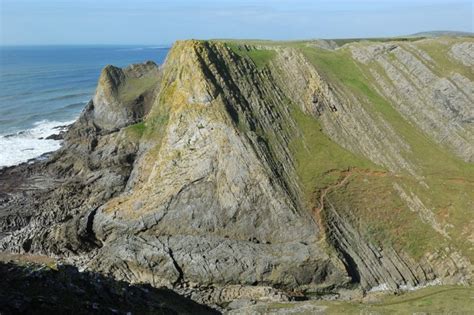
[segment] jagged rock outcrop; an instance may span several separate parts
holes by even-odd
[[[397,289],[431,283],[470,283],[472,276],[472,222],[460,219],[472,205],[472,120],[472,72],[464,60],[470,60],[464,46],[472,44],[469,39],[447,41],[442,61],[453,59],[452,73],[441,72],[439,55],[430,56],[431,40],[404,43],[352,43],[339,48],[320,48],[311,44],[289,45],[275,43],[243,44],[227,42],[184,41],[175,44],[162,68],[150,62],[121,69],[108,65],[100,76],[96,94],[65,135],[64,147],[46,160],[1,170],[0,247],[4,251],[53,255],[85,269],[110,275],[117,279],[170,287],[207,304],[220,304],[237,299],[262,299],[287,300],[296,292],[324,292],[353,287]],[[448,193],[444,191],[447,182],[452,183]]]
[[[15,251],[21,250],[25,252],[42,250],[52,254],[63,254],[74,253],[84,247],[90,249],[87,234],[91,231],[87,227],[90,213],[95,213],[95,209],[109,199],[123,191],[130,175],[135,158],[139,150],[139,142],[133,131],[123,129],[124,124],[131,124],[141,119],[149,108],[151,96],[146,96],[156,85],[147,85],[148,79],[157,82],[158,67],[153,62],[142,65],[135,65],[122,70],[108,66],[102,73],[94,99],[87,105],[79,119],[71,126],[65,136],[65,144],[59,151],[54,153],[47,161],[31,165],[27,164],[2,170],[3,187],[5,195],[2,201],[1,223],[1,231],[5,233],[4,244]],[[137,86],[147,86],[147,90],[133,90],[137,98],[121,100],[117,93],[130,83],[124,81],[127,76],[132,77]],[[110,122],[104,127],[105,118],[100,114],[108,109],[113,110],[114,106],[124,109],[122,113],[135,110],[128,118],[110,114]]]
[[[251,109],[249,101],[261,102],[251,94],[256,92],[249,81],[232,82],[233,71],[245,71],[245,67],[250,68],[248,61],[232,61],[231,52],[222,45],[213,46],[197,43],[178,43],[170,53],[169,60],[178,60],[177,54],[186,61],[178,64],[168,63],[163,67],[163,80],[179,87],[169,92],[161,91],[167,98],[159,100],[168,110],[169,121],[164,130],[165,135],[157,149],[144,154],[137,165],[146,171],[141,171],[136,184],[129,193],[111,201],[99,209],[94,220],[95,235],[104,245],[104,249],[88,264],[93,268],[99,268],[103,271],[117,269],[117,274],[124,274],[131,281],[149,281],[154,277],[164,279],[170,284],[181,282],[222,285],[238,283],[248,285],[257,283],[278,285],[288,288],[296,288],[302,285],[335,285],[344,281],[343,272],[316,243],[318,228],[307,211],[294,202],[295,198],[286,188],[285,177],[276,174],[275,161],[266,144],[251,129],[259,125],[265,130],[265,119],[257,120],[252,110],[258,111],[258,102]],[[135,259],[133,268],[121,263],[145,255],[147,259]],[[237,123],[249,129],[248,137],[241,135]],[[153,253],[157,268],[150,269],[151,260],[146,253]],[[260,93],[271,94],[262,83]],[[118,253],[116,247],[123,247]],[[119,244],[132,245],[124,247]]]
[[[152,62],[148,62],[144,64],[133,65],[123,69],[109,65],[104,68],[100,76],[97,89],[94,98],[89,106],[94,108],[93,115],[93,121],[96,126],[105,131],[113,131],[134,123],[141,121],[150,108],[146,105],[151,104],[144,99],[151,97],[150,92],[151,87],[155,88],[159,78],[158,66]]]

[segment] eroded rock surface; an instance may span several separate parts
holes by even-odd
[[[307,45],[288,47],[282,44],[240,45],[233,43],[192,41],[176,42],[162,68],[150,62],[121,69],[108,65],[101,74],[95,96],[64,136],[64,146],[46,160],[0,170],[0,249],[16,253],[40,253],[57,257],[82,268],[132,283],[148,283],[156,287],[166,286],[204,303],[221,305],[236,300],[259,300],[286,301],[304,293],[326,293],[356,287],[368,290],[377,286],[392,290],[431,283],[469,283],[472,278],[472,247],[458,241],[471,237],[473,222],[459,219],[472,204],[472,126],[473,82],[465,46],[473,44],[467,39],[469,43],[448,42],[443,61],[455,59],[451,73],[440,73],[438,56],[425,47],[433,42],[397,43],[353,43],[334,50]],[[347,75],[335,69],[341,62],[353,72]],[[452,183],[449,193],[443,191],[446,182]],[[436,161],[427,157],[437,153]]]
[[[426,55],[422,50],[413,45],[400,46],[393,44],[374,44],[367,46],[352,46],[352,52],[355,59],[366,64],[376,63],[382,68],[383,72],[374,67],[371,69],[371,73],[382,94],[387,98],[404,117],[414,123],[437,142],[450,148],[459,156],[469,162],[473,161],[474,132],[473,128],[474,106],[473,82],[462,74],[458,72],[446,73],[440,72],[451,68],[439,64]],[[473,59],[472,51],[473,43],[469,42],[453,43],[449,53],[456,61],[468,66]],[[423,43],[417,45],[431,49],[438,49],[430,46],[438,39],[428,39]],[[472,69],[466,69],[472,76]]]

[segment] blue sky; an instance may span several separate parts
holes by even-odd
[[[185,0],[0,0],[0,44],[7,45],[64,44],[169,44],[178,39],[197,38],[250,38],[285,39],[372,37],[401,35],[430,30],[442,30],[473,31],[473,1],[421,0],[311,0],[201,0],[197,1]]]

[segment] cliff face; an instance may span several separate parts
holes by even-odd
[[[152,94],[149,90],[155,87],[159,78],[159,72],[157,66],[152,62],[130,66],[122,70],[113,66],[108,66],[104,68],[100,76],[97,89],[94,97],[92,101],[94,108],[94,124],[102,130],[112,131],[137,122],[141,121],[149,109],[146,105],[145,99]]]
[[[120,69],[108,65],[102,72],[95,96],[66,135],[64,147],[46,161],[2,170],[1,247],[4,251],[41,253],[60,257],[83,268],[111,275],[121,280],[166,285],[206,303],[220,303],[246,297],[284,299],[285,293],[335,290],[349,287],[397,289],[430,283],[470,283],[472,275],[474,224],[470,215],[473,208],[473,120],[474,80],[470,50],[472,39],[443,39],[383,43],[365,42],[351,43],[337,49],[320,43],[220,42],[184,41],[175,44],[161,69],[151,63]]]

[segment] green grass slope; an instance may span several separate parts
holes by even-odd
[[[284,42],[252,41],[227,41],[227,45],[242,58],[250,58],[260,71],[274,61],[279,49],[291,48],[300,51],[323,78],[332,85],[343,86],[351,92],[369,113],[382,118],[410,148],[410,152],[403,152],[403,157],[415,166],[418,173],[426,185],[420,184],[420,180],[405,172],[393,174],[363,157],[344,149],[327,136],[317,118],[303,113],[297,106],[287,103],[299,130],[293,137],[290,148],[295,159],[298,176],[310,209],[318,206],[322,191],[339,209],[350,209],[348,216],[353,218],[353,222],[364,235],[375,244],[388,245],[407,252],[415,259],[419,259],[428,253],[443,251],[447,248],[459,251],[472,262],[474,255],[471,232],[474,227],[472,216],[474,193],[474,165],[463,161],[447,149],[439,145],[417,126],[403,117],[389,100],[377,92],[377,83],[370,75],[371,70],[385,75],[383,71],[374,64],[363,65],[353,60],[349,47],[353,41],[360,45],[367,45],[381,40],[371,39],[370,41],[358,40],[339,41],[338,45],[349,44],[337,50],[329,50],[315,47],[304,41]],[[459,39],[450,38],[439,41],[424,41],[418,38],[381,39],[384,43],[392,41],[398,45],[414,45],[428,54],[435,62],[434,71],[440,75],[447,75],[455,71],[472,80],[472,71],[449,58],[448,43],[455,43]],[[432,218],[446,229],[448,237],[443,236],[420,218],[420,214],[410,210],[393,185],[401,186],[409,195],[417,197],[425,208],[432,212]],[[344,183],[339,185],[346,176]]]

